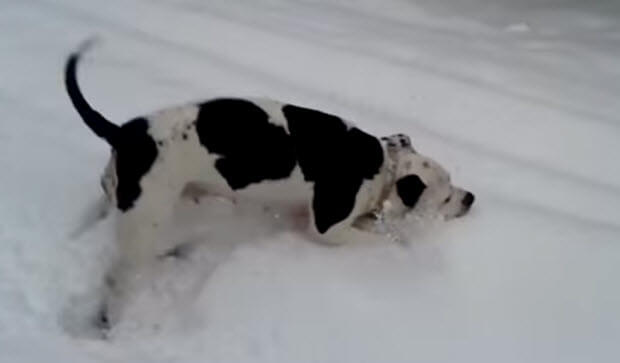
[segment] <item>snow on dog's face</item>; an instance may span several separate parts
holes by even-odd
[[[384,212],[390,217],[404,217],[410,215],[422,217],[433,217],[438,216],[448,219],[459,217],[467,213],[471,207],[475,199],[473,194],[452,184],[449,173],[439,164],[432,159],[418,153],[413,149],[407,136],[400,134],[383,139],[387,144],[388,152],[395,164],[394,185],[384,204]]]

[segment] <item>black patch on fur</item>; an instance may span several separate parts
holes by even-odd
[[[419,176],[415,175],[409,175],[399,179],[396,183],[397,193],[403,202],[403,204],[410,208],[414,207],[418,201],[426,186]]]
[[[126,211],[130,209],[141,194],[140,180],[151,168],[158,154],[156,143],[148,133],[148,121],[143,118],[137,118],[128,122],[121,127],[117,141],[115,145],[116,154],[116,171],[118,180],[118,184],[116,192],[117,196],[118,208],[122,211]]]
[[[215,162],[215,167],[233,190],[244,188],[253,183],[258,183],[265,180],[276,180],[289,177],[296,165],[296,154],[294,145],[283,127],[270,123],[268,114],[254,103],[239,99],[217,99],[201,104],[196,125],[197,133],[201,144],[210,152],[222,156]]]
[[[276,180],[289,177],[298,162],[306,181],[314,182],[313,208],[317,230],[322,233],[348,216],[354,207],[355,199],[364,179],[372,179],[379,171],[384,159],[380,141],[356,128],[350,128],[338,117],[313,110],[287,105],[282,110],[287,119],[290,136],[283,127],[271,123],[268,114],[254,103],[240,99],[218,99],[201,104],[196,123],[196,129],[200,142],[209,152],[220,156],[215,163],[215,167],[233,190],[241,189],[251,184],[269,180]]]
[[[287,120],[290,133],[297,151],[298,161],[305,180],[314,182],[314,195],[312,204],[316,227],[320,233],[324,233],[333,225],[343,220],[352,212],[357,194],[364,179],[371,179],[379,172],[384,160],[383,150],[378,139],[354,127],[350,128],[338,117],[318,111],[286,104],[282,110]]]

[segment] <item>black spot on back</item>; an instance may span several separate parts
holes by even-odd
[[[196,126],[197,131],[200,142],[210,152],[222,156],[215,162],[215,167],[224,178],[232,189],[241,189],[253,183],[258,183],[265,180],[275,180],[289,177],[296,165],[296,153],[291,139],[287,134],[284,128],[269,122],[269,115],[259,107],[251,102],[239,99],[218,99],[201,104]]]
[[[148,133],[148,121],[143,118],[138,118],[128,122],[121,127],[119,134],[119,140],[115,146],[116,154],[116,171],[118,179],[117,196],[118,208],[122,211],[126,211],[131,208],[141,193],[140,180],[151,168],[158,154],[156,143]]]
[[[318,111],[286,104],[282,110],[287,120],[292,139],[297,150],[298,160],[305,180],[314,182],[313,210],[317,229],[320,233],[326,232],[330,227],[346,218],[352,211],[358,191],[364,179],[372,179],[379,171],[384,160],[383,151],[378,139],[354,127],[350,128],[339,117]]]

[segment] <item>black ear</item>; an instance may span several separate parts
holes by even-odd
[[[426,186],[419,176],[415,175],[409,175],[400,179],[396,182],[397,192],[398,195],[406,206],[412,208],[415,206],[418,200],[426,187]]]

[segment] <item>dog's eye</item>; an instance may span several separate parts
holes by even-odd
[[[451,196],[449,196],[442,202],[445,204],[449,203],[451,199]]]

